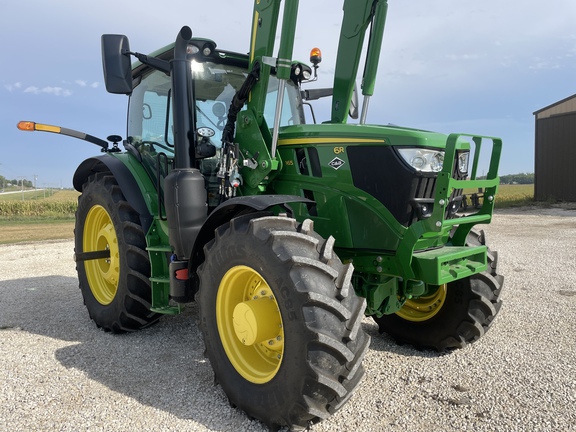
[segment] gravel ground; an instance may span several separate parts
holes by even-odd
[[[379,335],[373,321],[366,319],[363,327],[372,337],[372,344],[365,360],[366,374],[361,386],[349,403],[330,419],[312,427],[312,431],[563,431],[576,430],[576,354],[574,338],[576,323],[576,206],[553,209],[525,209],[497,212],[491,225],[485,228],[490,246],[501,254],[499,272],[505,276],[504,306],[490,331],[481,340],[466,348],[446,355],[417,351],[408,346],[396,346],[388,337]],[[214,386],[210,365],[203,357],[203,345],[196,321],[199,312],[192,306],[179,316],[166,318],[148,330],[126,335],[111,335],[98,330],[89,319],[78,288],[72,256],[73,241],[0,246],[0,430],[79,431],[265,431],[265,426],[229,406],[220,386]]]

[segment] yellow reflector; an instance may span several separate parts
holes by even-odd
[[[60,133],[61,129],[61,128],[57,126],[53,126],[44,124],[36,124],[35,126],[35,130],[39,131],[43,131],[56,133]]]
[[[17,126],[18,128],[19,129],[23,131],[34,131],[35,129],[35,123],[30,121],[20,121]]]

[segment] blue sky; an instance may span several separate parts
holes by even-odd
[[[376,91],[371,101],[368,123],[408,126],[448,133],[459,132],[502,137],[505,143],[500,173],[534,172],[534,111],[576,93],[576,4],[574,0],[525,1],[499,0],[472,1],[468,0],[389,0],[389,8]],[[104,33],[121,33],[129,36],[132,50],[147,53],[173,41],[181,26],[190,25],[195,36],[211,38],[223,49],[246,52],[249,45],[252,4],[249,0],[174,1],[166,2],[142,0],[137,3],[105,0],[87,3],[74,0],[22,0],[18,3],[5,1],[0,7],[0,40],[2,57],[0,71],[0,122],[3,138],[0,142],[0,174],[10,179],[23,176],[30,180],[37,176],[37,186],[71,187],[74,170],[83,159],[99,153],[99,148],[86,142],[53,134],[20,132],[15,128],[18,120],[30,120],[71,128],[104,138],[111,134],[125,135],[126,96],[107,94],[103,84],[99,37]],[[294,57],[307,60],[311,47],[319,46],[323,52],[319,86],[330,86],[342,8],[337,0],[300,0],[300,14]]]

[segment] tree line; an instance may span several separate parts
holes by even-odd
[[[535,177],[534,173],[521,173],[517,174],[499,175],[500,180],[500,184],[534,184]],[[478,180],[485,180],[488,176],[477,177]]]
[[[3,176],[0,175],[0,187],[5,187],[9,185],[20,186],[28,187],[29,188],[34,187],[34,186],[33,182],[25,179],[8,179]]]
[[[520,174],[500,175],[500,184],[534,184],[534,173],[518,173]]]

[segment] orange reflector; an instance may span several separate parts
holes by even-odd
[[[18,128],[19,129],[23,131],[34,131],[35,129],[35,123],[30,121],[20,121],[17,126]]]

